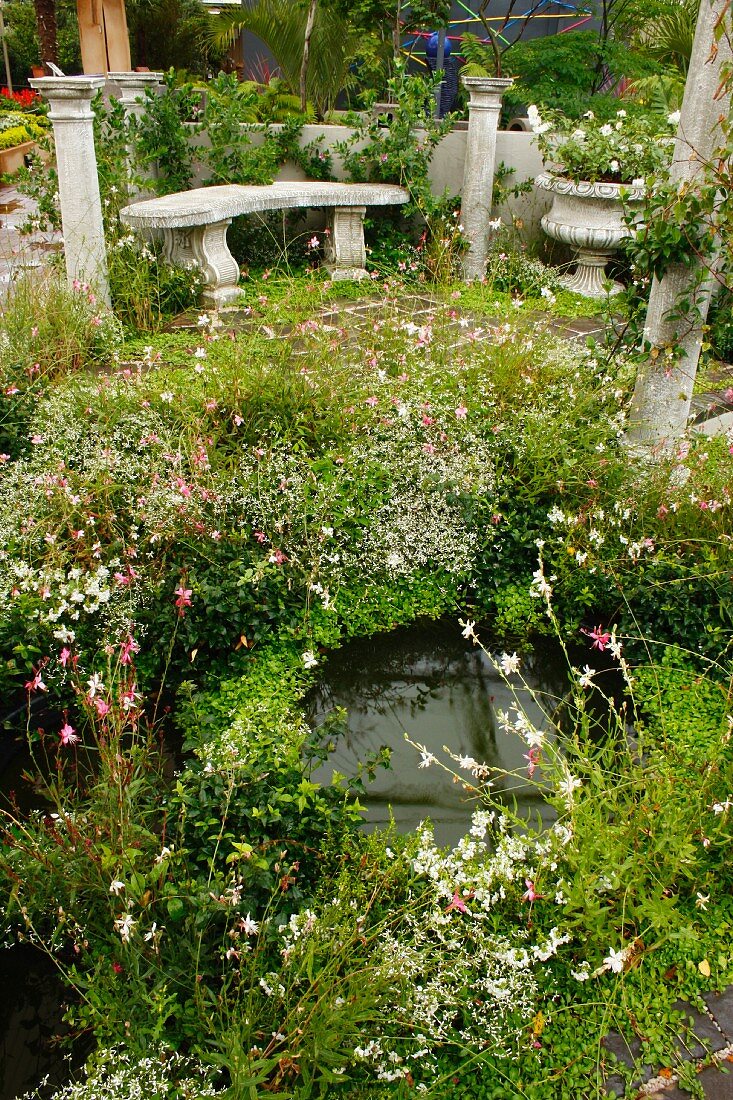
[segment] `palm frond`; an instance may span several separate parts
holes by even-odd
[[[247,30],[262,40],[275,57],[283,81],[294,96],[298,94],[307,12],[291,0],[258,0],[253,7],[221,14],[212,27],[212,39],[219,46],[230,46],[242,30]],[[356,34],[346,21],[333,13],[318,9],[312,36],[307,91],[320,117],[334,106],[338,93],[352,82],[349,67],[357,46]]]

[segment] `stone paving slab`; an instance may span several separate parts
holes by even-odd
[[[21,271],[41,267],[47,262],[49,256],[60,251],[62,247],[62,237],[56,233],[45,234],[37,233],[26,235],[20,234],[20,227],[27,219],[34,209],[34,205],[28,197],[23,195],[12,185],[0,186],[0,295],[7,288],[14,277]]]
[[[704,997],[707,1011],[703,1013],[684,1001],[678,1001],[673,1008],[685,1015],[677,1039],[677,1057],[680,1062],[698,1063],[698,1080],[704,1090],[705,1100],[733,1100],[733,986],[719,994],[709,994]],[[621,1075],[613,1072],[613,1066],[608,1066],[609,1074],[604,1085],[604,1095],[633,1100],[642,1096],[659,1096],[660,1100],[679,1100],[690,1095],[678,1088],[675,1067],[652,1067],[644,1064],[640,1069],[638,1078],[627,1088]],[[640,1041],[634,1037],[628,1040],[614,1031],[602,1040],[602,1047],[620,1063],[629,1068],[637,1066],[642,1048]]]

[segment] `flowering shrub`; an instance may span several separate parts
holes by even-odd
[[[46,946],[81,997],[70,1005],[69,1023],[115,1053],[111,1071],[77,1088],[122,1091],[133,1071],[165,1098],[221,1087],[240,1095],[444,1091],[456,1075],[467,1098],[499,1088],[537,1100],[588,1095],[600,1088],[598,1037],[611,1020],[636,1020],[656,1062],[665,1050],[649,1000],[697,993],[733,974],[733,958],[721,938],[733,788],[725,682],[730,621],[730,438],[691,440],[653,469],[637,470],[621,445],[630,380],[626,362],[545,332],[534,323],[483,320],[496,310],[493,284],[454,291],[446,301],[396,298],[388,282],[378,311],[354,310],[348,331],[336,311],[313,315],[324,286],[310,280],[293,303],[275,278],[257,284],[243,332],[235,335],[202,314],[196,328],[118,347],[53,362],[0,481],[0,643],[4,689],[28,704],[28,738],[45,807],[23,820],[15,810],[3,819],[0,879],[6,933]],[[410,838],[359,835],[358,793],[386,754],[367,759],[353,784],[320,788],[311,770],[328,749],[306,728],[303,699],[331,650],[349,637],[463,607],[465,638],[480,637],[479,617],[514,641],[529,629],[554,631],[586,647],[580,658],[570,649],[568,690],[553,729],[539,728],[519,710],[498,715],[497,736],[519,738],[521,767],[508,776],[471,757],[449,760],[458,788],[479,803],[466,837],[451,852],[437,849],[427,824]],[[602,662],[611,662],[627,688],[639,679],[634,733],[623,705],[601,730],[590,703],[603,688]],[[496,798],[495,781],[532,783],[557,819],[515,827],[510,807]],[[631,660],[682,637],[692,652],[662,669],[660,702],[649,702],[653,678]],[[42,345],[30,301],[27,332],[10,333],[23,366],[63,331],[57,317]],[[161,749],[159,721],[169,705],[183,745]],[[512,682],[521,658],[507,652],[496,664]],[[223,1071],[198,1080],[197,1061]],[[414,766],[439,766],[425,749]],[[89,311],[88,288],[70,297]],[[38,720],[38,698],[56,707]],[[541,271],[524,272],[542,290]],[[471,327],[459,308],[471,301]]]
[[[569,119],[558,112],[546,112],[542,117],[536,107],[530,107],[527,114],[547,170],[575,181],[608,182],[640,185],[650,176],[657,176],[667,168],[671,158],[678,115],[670,115],[665,128],[656,116],[629,115],[623,108],[618,110],[615,117],[607,121],[597,118],[590,110],[579,120]]]
[[[25,110],[37,110],[41,108],[44,103],[40,94],[30,89],[25,89],[10,91],[6,86],[0,89],[0,109],[11,104],[14,109],[18,106]]]

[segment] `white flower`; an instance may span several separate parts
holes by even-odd
[[[206,327],[211,324],[211,319],[209,315],[205,313],[198,316],[197,325],[200,327]]]
[[[620,168],[619,160],[613,159],[609,162],[609,166],[613,172],[618,172]]]
[[[680,110],[676,110],[668,115],[667,121],[671,125],[676,126],[680,123],[681,114]]]
[[[542,749],[545,743],[545,735],[543,731],[530,726],[529,726],[523,730],[524,739],[528,747]]]
[[[195,358],[200,359],[205,359],[207,356],[207,350],[203,347],[199,346],[195,349],[193,354]]]
[[[592,680],[595,675],[597,670],[591,668],[585,664],[582,674],[578,674],[578,682],[580,687],[585,689],[592,686]]]
[[[516,652],[514,652],[511,656],[506,653],[503,653],[499,662],[501,669],[504,675],[507,676],[518,672],[521,662]]]
[[[302,660],[305,669],[310,669],[318,665],[318,659],[313,651],[307,650],[302,655]]]
[[[88,689],[88,695],[90,699],[94,698],[96,694],[104,690],[104,685],[102,680],[98,673],[94,673],[92,677],[87,681]]]
[[[627,952],[623,949],[619,951],[611,948],[608,955],[604,959],[604,965],[605,969],[609,969],[614,973],[621,973],[623,970]]]
[[[459,624],[463,627],[462,636],[466,639],[472,639],[475,643],[477,639],[475,633],[474,634],[475,621],[468,620],[464,622],[463,620],[459,619]]]
[[[425,748],[420,749],[421,760],[417,767],[421,769],[426,769],[432,764],[437,762],[436,757]]]
[[[259,931],[259,924],[252,919],[249,912],[248,912],[245,918],[242,920],[241,925],[242,930],[245,934],[250,936],[257,935]]]
[[[173,402],[174,398],[174,394],[169,391],[165,391],[160,394],[160,400],[165,403],[169,404]]]
[[[572,776],[570,772],[566,769],[563,780],[558,784],[558,790],[565,798],[568,803],[571,803],[573,799],[573,792],[578,788],[582,786],[582,781],[578,778]]]
[[[600,127],[599,132],[600,135],[606,137],[611,136],[613,132],[613,127],[609,124],[605,124]]]
[[[547,132],[551,127],[550,123],[543,123],[538,108],[534,105],[530,105],[527,110],[527,115],[528,121],[532,130],[535,134],[541,134]]]
[[[128,914],[123,917],[117,919],[114,923],[114,927],[119,933],[123,942],[128,943],[137,922]]]
[[[149,931],[144,934],[143,938],[145,942],[151,942],[155,940],[157,933],[157,922],[153,922]],[[161,931],[162,934],[162,928]]]
[[[109,892],[117,896],[125,890],[125,883],[119,880],[113,880],[110,885]]]

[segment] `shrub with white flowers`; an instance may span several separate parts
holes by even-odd
[[[598,118],[589,110],[580,120],[570,119],[558,112],[546,112],[541,116],[535,107],[530,109],[530,122],[547,170],[576,182],[607,182],[642,185],[646,178],[664,172],[670,162],[674,138],[675,116],[670,116],[664,124],[657,116],[630,115],[622,108],[609,120]]]

